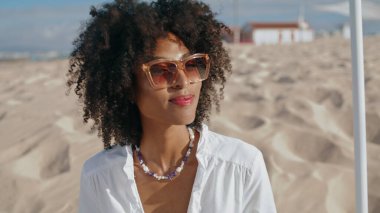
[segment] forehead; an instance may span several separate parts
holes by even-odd
[[[188,49],[180,39],[171,34],[170,34],[166,37],[157,39],[156,43],[156,47],[153,53],[154,58],[177,59],[175,60],[181,59],[181,58],[189,53]]]

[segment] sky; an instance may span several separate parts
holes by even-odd
[[[72,42],[78,34],[80,26],[85,20],[89,18],[89,9],[91,5],[99,5],[106,1],[103,0],[5,0],[0,0],[0,52],[41,51],[52,51],[69,52],[72,47]],[[316,31],[327,30],[332,30],[341,24],[348,22],[348,1],[340,0],[234,0],[205,0],[211,7],[214,12],[218,13],[217,18],[225,23],[229,25],[237,25],[242,26],[251,21],[296,21],[300,10],[300,5],[303,5],[305,18]],[[380,32],[380,0],[363,0],[364,31],[368,34]],[[234,16],[236,10],[239,16]]]

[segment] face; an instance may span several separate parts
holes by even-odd
[[[195,114],[200,92],[202,82],[190,83],[183,71],[184,70],[179,70],[178,77],[176,83],[168,88],[159,89],[155,89],[151,86],[147,77],[143,71],[139,70],[137,74],[137,88],[136,103],[139,109],[141,120],[143,125],[148,122],[151,123],[169,125],[183,125],[190,124],[195,118]],[[153,53],[154,58],[161,59],[179,60],[191,54],[190,53],[186,46],[176,37],[172,34],[169,34],[166,38],[162,38],[157,40],[155,51]]]

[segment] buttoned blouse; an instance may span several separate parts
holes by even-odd
[[[272,191],[262,153],[254,146],[237,139],[221,135],[208,130],[207,126],[203,123],[196,153],[198,164],[187,213],[275,213],[276,210]],[[116,145],[111,149],[101,151],[91,157],[84,163],[81,174],[79,204],[79,213],[144,213],[134,176],[133,153],[130,145],[122,146]]]

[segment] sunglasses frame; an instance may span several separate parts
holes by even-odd
[[[206,71],[205,69],[206,74],[206,78],[198,81],[193,81],[189,83],[194,83],[202,81],[207,79],[208,77],[211,64],[210,57],[205,53],[196,53],[191,55],[184,58],[178,60],[164,59],[158,59],[150,61],[146,63],[142,64],[142,69],[145,73],[151,86],[155,89],[159,89],[166,88],[173,86],[176,82],[176,80],[175,79],[171,85],[167,84],[164,88],[159,86],[154,83],[153,78],[150,72],[150,67],[155,64],[160,63],[166,62],[175,64],[177,69],[177,74],[181,69],[183,73],[184,72],[186,68],[185,67],[185,63],[195,58],[205,57],[206,61]]]

